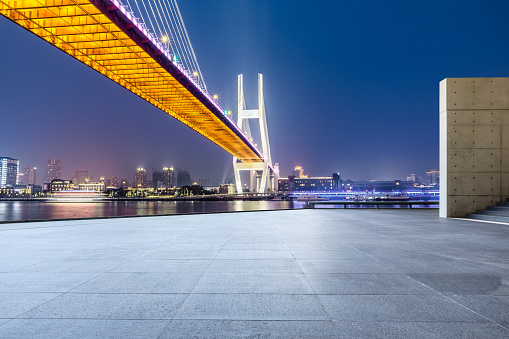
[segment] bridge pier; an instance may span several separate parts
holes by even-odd
[[[233,157],[233,165],[236,184],[238,194],[243,192],[240,171],[250,171],[250,191],[260,193],[277,190],[277,180],[279,173],[275,173],[278,167],[276,165],[276,169],[272,166],[270,149],[263,94],[263,78],[262,74],[258,74],[258,109],[246,109],[243,87],[243,75],[238,75],[238,116],[237,125],[244,133],[250,137],[249,119],[257,119],[259,123],[260,132],[262,147],[263,160],[261,162],[245,163],[240,162],[236,157]]]

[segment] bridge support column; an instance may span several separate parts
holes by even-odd
[[[274,184],[276,180],[273,178],[278,176],[272,165],[271,158],[270,149],[263,94],[263,78],[262,74],[258,74],[258,109],[246,109],[243,87],[243,75],[238,75],[238,118],[237,125],[246,135],[250,136],[249,119],[257,119],[259,123],[263,158],[263,162],[251,163],[240,163],[234,156],[233,165],[237,190],[239,194],[243,192],[240,171],[245,170],[250,170],[250,192],[263,193],[277,189]]]

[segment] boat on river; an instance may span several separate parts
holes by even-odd
[[[294,200],[299,201],[328,201],[329,199],[330,198],[319,196],[321,195],[310,194],[306,194],[304,195],[300,195]]]
[[[85,190],[63,190],[52,193],[52,195],[41,199],[47,202],[73,202],[77,203],[94,202],[102,202],[108,200],[107,196],[103,193],[95,191]]]

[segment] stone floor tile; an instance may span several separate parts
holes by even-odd
[[[185,272],[151,273],[118,273],[106,273],[95,279],[73,290],[73,292],[80,293],[190,293],[202,275],[202,272]]]
[[[74,339],[78,338],[83,339],[94,339],[98,338],[105,339],[140,338],[157,338],[167,325],[169,320],[107,320],[85,319],[15,319],[0,326],[0,338],[33,339],[33,338],[44,339]]]
[[[419,321],[405,322],[398,321],[390,322],[378,322],[360,321],[358,322],[334,322],[334,325],[337,329],[338,338],[363,338],[367,339],[376,338],[406,339],[410,338],[415,339],[441,339],[445,338],[466,339],[490,339],[505,338],[509,337],[509,331],[495,324],[491,323],[453,322],[417,322]]]
[[[203,251],[212,251],[212,252],[221,250],[224,245],[223,243],[203,243],[199,244],[195,243],[178,243],[168,242],[158,247],[157,247],[156,251],[168,251],[173,252],[178,251],[176,252],[183,251],[187,252],[189,251],[194,252],[194,251],[198,252]]]
[[[331,338],[337,335],[334,325],[329,321],[254,321],[202,320],[173,320],[161,335],[161,338],[201,338],[205,339],[241,338],[314,338]]]
[[[402,273],[402,270],[392,266],[385,261],[370,260],[348,259],[350,260],[296,260],[304,273]]]
[[[173,319],[212,319],[235,320],[328,320],[330,319],[324,310],[316,296],[312,295],[290,295],[268,294],[192,294],[191,293]]]
[[[57,297],[62,294],[58,293],[0,293],[0,318],[14,318],[23,314],[28,311]]]
[[[114,272],[134,273],[151,272],[155,273],[176,272],[205,272],[212,262],[212,260],[182,260],[176,259],[174,260],[137,260],[129,261],[112,270]]]
[[[509,296],[474,295],[450,295],[449,297],[462,305],[499,324],[509,323]]]
[[[193,290],[193,293],[234,293],[249,294],[253,293],[296,294],[312,294],[313,290],[303,274],[293,273],[206,273],[200,280]]]
[[[15,272],[20,273],[91,273],[103,273],[111,270],[127,261],[124,260],[77,260],[73,259],[65,260],[59,259],[61,260],[49,260],[20,269]]]
[[[314,291],[318,294],[352,294],[361,295],[365,294],[376,295],[391,295],[430,294],[437,293],[403,274],[398,273],[382,274],[363,273],[361,274],[342,274],[305,274]]]
[[[297,260],[347,260],[351,259],[364,260],[373,260],[373,257],[366,254],[360,251],[356,250],[329,250],[325,251],[319,250],[295,251],[291,251]]]
[[[252,250],[248,251],[242,250],[221,250],[215,259],[235,259],[239,260],[240,259],[294,259],[292,255],[289,251],[284,251],[262,250]]]
[[[423,284],[439,292],[448,294],[483,295],[489,294],[494,295],[509,295],[509,273],[506,279],[498,275],[484,274],[454,273],[449,273],[435,274],[429,273],[427,274],[409,274],[409,276]]]
[[[103,260],[107,259],[116,260],[114,259],[126,260],[133,259],[140,256],[147,252],[143,250],[106,250],[88,249],[85,250],[80,250],[61,258],[62,259],[92,259]]]
[[[51,318],[88,319],[129,319],[136,320],[159,319],[167,319],[173,316],[186,298],[188,294],[89,294],[67,293],[48,302],[22,315],[20,318],[38,318],[47,319]]]
[[[200,260],[213,259],[218,255],[218,251],[187,250],[173,251],[156,250],[145,253],[140,259],[147,260],[159,260],[157,259],[164,260],[178,259],[183,260]]]
[[[283,243],[226,243],[222,248],[222,250],[260,250],[281,251],[288,251],[287,245]]]
[[[436,322],[445,321],[456,321],[487,322],[486,319],[467,309],[443,296],[431,295],[320,295],[319,298],[328,313],[334,320],[343,321],[358,321],[361,319],[366,319],[366,321],[432,321]]]
[[[0,274],[0,292],[66,292],[75,288],[97,277],[100,273],[18,273],[14,272]]]
[[[277,272],[286,273],[302,273],[301,269],[294,259],[270,259],[258,260],[254,259],[236,260],[223,259],[219,260],[217,259],[212,262],[206,272],[238,273],[279,273]]]

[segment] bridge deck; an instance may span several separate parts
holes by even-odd
[[[261,162],[262,155],[250,141],[230,119],[224,115],[219,106],[206,94],[181,65],[173,61],[171,56],[123,7],[117,0],[0,0],[0,13],[21,26],[134,93],[217,144],[243,162]]]

